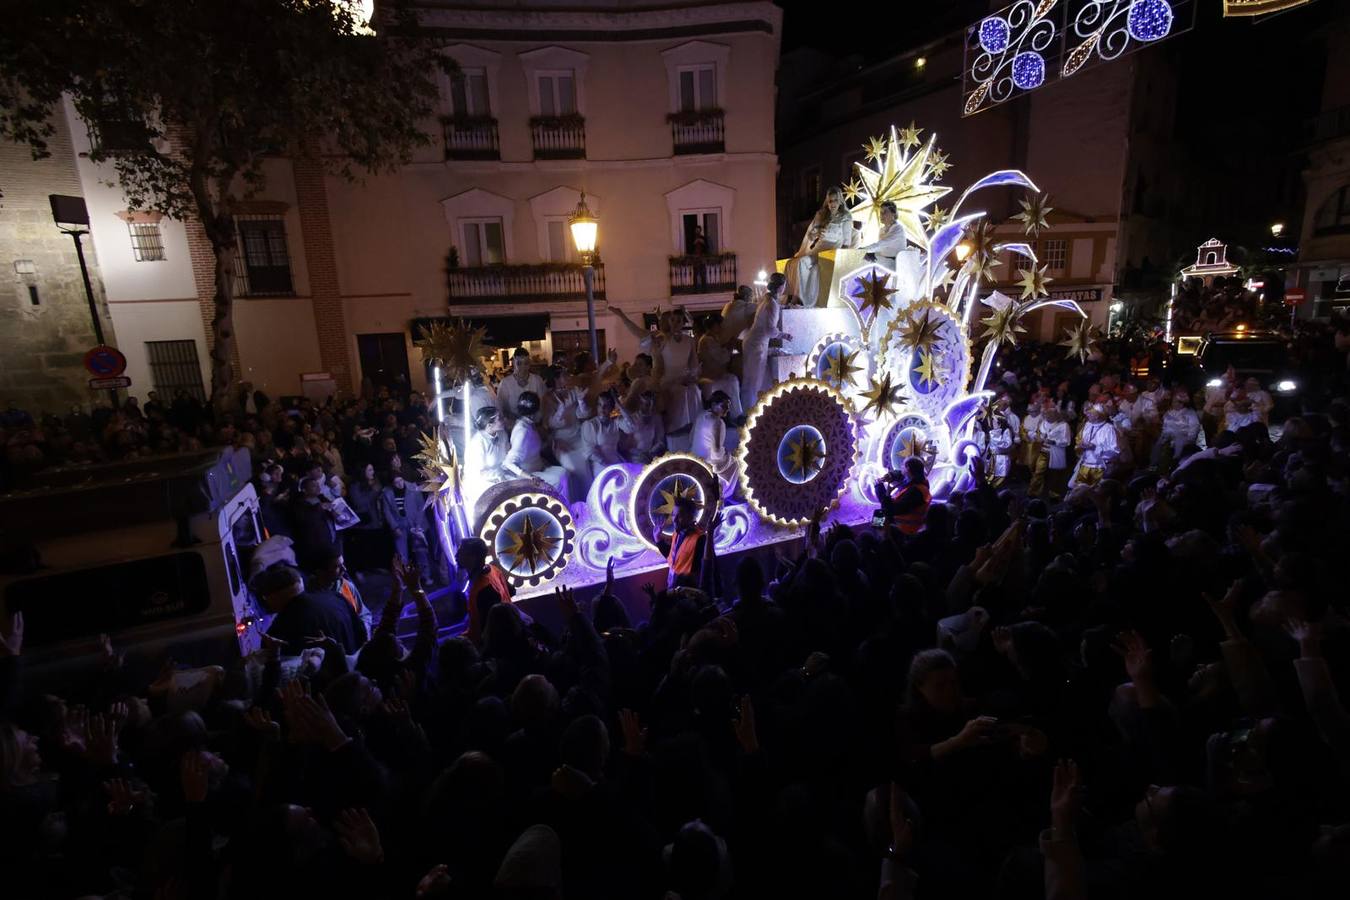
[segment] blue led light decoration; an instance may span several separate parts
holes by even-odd
[[[1114,60],[1126,53],[1187,30],[1194,21],[1194,3],[1190,0],[1071,0],[1064,27],[1065,51],[1061,77],[1069,77],[1091,63]]]
[[[1159,40],[1169,34],[1173,20],[1173,12],[1170,3],[1165,0],[1135,0],[1131,3],[1127,18],[1127,30],[1134,39],[1144,42]]]
[[[1045,60],[1039,53],[1032,51],[1026,51],[1017,55],[1013,60],[1011,68],[1013,85],[1022,90],[1031,90],[1041,85],[1045,78]]]
[[[997,16],[991,16],[980,23],[978,35],[980,46],[988,53],[1000,53],[1007,47],[1010,37],[1010,29],[1007,21]]]

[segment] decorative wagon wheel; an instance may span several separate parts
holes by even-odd
[[[699,457],[685,453],[670,453],[655,459],[642,470],[630,498],[629,520],[638,533],[633,535],[651,548],[651,531],[658,529],[663,537],[673,535],[673,521],[676,500],[682,497],[692,497],[697,507],[697,526],[710,532],[721,494],[720,478]]]
[[[555,578],[567,565],[573,549],[576,534],[572,517],[566,505],[559,498],[543,493],[530,492],[515,495],[501,501],[486,514],[480,535],[487,545],[492,559],[516,586],[535,586]]]

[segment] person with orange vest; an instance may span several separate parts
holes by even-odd
[[[469,537],[461,543],[456,555],[456,563],[461,573],[467,574],[468,580],[465,593],[468,620],[467,637],[474,642],[478,642],[489,611],[494,606],[500,603],[510,603],[514,592],[503,570],[494,564],[488,562],[488,551],[486,543],[480,538]]]
[[[372,613],[365,604],[358,588],[349,575],[342,552],[336,550],[323,556],[313,575],[315,587],[338,595],[344,600],[364,625],[365,635],[360,636],[363,640],[371,633]]]
[[[704,577],[704,559],[712,545],[707,539],[708,533],[697,526],[698,504],[692,497],[681,496],[674,499],[673,534],[667,539],[658,525],[653,527],[652,540],[668,563],[667,590],[682,587],[702,588]]]
[[[897,526],[903,534],[911,535],[916,534],[923,529],[927,511],[931,503],[931,496],[923,461],[917,457],[910,457],[904,461],[902,472],[894,472],[878,483],[876,492],[886,519]]]

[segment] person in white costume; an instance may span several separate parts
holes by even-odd
[[[704,461],[718,476],[722,483],[724,498],[731,498],[736,491],[738,480],[738,464],[734,456],[726,448],[727,429],[725,420],[731,399],[723,392],[717,391],[709,399],[708,407],[695,421],[691,442],[691,453]]]
[[[1047,494],[1054,500],[1062,495],[1064,478],[1067,471],[1067,451],[1072,439],[1072,433],[1063,411],[1051,402],[1045,408],[1043,417],[1037,429],[1037,442],[1039,449],[1027,495],[1037,497]]]
[[[857,245],[857,234],[853,226],[853,218],[845,202],[842,189],[836,186],[829,189],[820,208],[814,217],[796,254],[786,265],[788,296],[800,298],[805,307],[822,305],[818,255],[823,251],[841,248],[850,248]]]
[[[469,440],[469,445],[466,451],[462,495],[471,522],[477,514],[476,504],[479,498],[488,487],[512,477],[503,466],[510,448],[504,422],[495,406],[486,406],[477,409],[474,414],[474,431]]]
[[[636,412],[632,414],[633,430],[624,442],[623,455],[630,462],[645,464],[666,452],[664,428],[662,417],[656,411],[657,396],[654,391],[648,390],[639,395]]]
[[[740,285],[736,289],[732,299],[726,303],[721,312],[721,321],[717,336],[720,342],[729,346],[739,339],[752,322],[756,311],[757,305],[753,290],[747,285]]]
[[[1237,389],[1224,408],[1224,415],[1221,430],[1236,432],[1245,426],[1262,422],[1261,418],[1250,397],[1241,389]]]
[[[1103,402],[1108,419],[1116,428],[1119,458],[1122,463],[1127,466],[1131,465],[1134,459],[1133,448],[1135,437],[1135,428],[1131,412],[1135,405],[1124,398],[1120,398],[1114,402],[1107,400]]]
[[[585,376],[570,377],[561,375],[559,386],[551,394],[549,406],[552,411],[549,417],[549,427],[554,455],[567,473],[569,491],[568,502],[576,502],[584,499],[590,483],[590,466],[582,435],[582,425],[594,415],[586,389],[578,384],[584,383]]]
[[[1155,460],[1165,452],[1170,452],[1173,460],[1180,459],[1185,446],[1197,444],[1202,430],[1202,424],[1199,414],[1191,405],[1189,396],[1183,390],[1177,390],[1173,395],[1171,408],[1163,415],[1160,436],[1154,456]]]
[[[502,379],[497,389],[496,403],[499,412],[508,427],[514,424],[519,397],[526,392],[532,393],[539,399],[545,395],[546,387],[541,377],[531,371],[530,353],[523,347],[519,347],[513,354],[511,373]]]
[[[622,408],[614,391],[606,390],[597,397],[597,413],[582,425],[582,441],[590,468],[590,479],[594,479],[604,467],[623,461],[620,451],[620,441],[626,435],[633,435],[636,429],[635,422],[628,412]]]
[[[741,380],[741,408],[748,412],[754,405],[763,389],[772,382],[768,367],[770,341],[776,338],[790,340],[792,336],[782,329],[782,309],[780,302],[787,281],[782,273],[774,273],[769,277],[766,295],[760,300],[753,322],[743,337],[743,370]]]
[[[721,319],[718,315],[710,321],[708,329],[698,340],[699,382],[703,403],[715,392],[722,391],[730,398],[729,418],[734,422],[739,422],[743,416],[741,401],[741,381],[730,369],[733,353],[732,346],[721,339]]]
[[[1269,424],[1269,416],[1274,405],[1274,401],[1271,395],[1261,387],[1260,381],[1254,377],[1249,377],[1244,384],[1247,397],[1252,401],[1252,405],[1260,420],[1264,424]]]
[[[877,263],[893,271],[896,269],[896,258],[907,246],[904,228],[898,224],[897,209],[893,202],[885,200],[880,207],[881,229],[877,240],[859,248],[864,252],[866,261]]]
[[[532,392],[524,392],[517,401],[517,418],[511,432],[510,448],[502,464],[502,469],[513,477],[534,479],[551,485],[564,497],[568,496],[567,474],[561,466],[549,466],[542,456],[543,438],[538,428],[541,406],[540,397]]]
[[[1100,403],[1089,404],[1086,410],[1086,420],[1077,442],[1079,458],[1069,485],[1073,487],[1094,485],[1102,480],[1107,466],[1120,455],[1117,426],[1109,420],[1105,406]]]

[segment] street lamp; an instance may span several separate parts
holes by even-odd
[[[955,255],[958,263],[963,263],[971,253],[973,249],[971,242],[967,240],[962,240],[954,248]]]
[[[63,195],[48,195],[54,222],[63,233],[71,237],[74,242],[92,322],[95,337],[99,346],[105,346],[104,335],[88,269],[82,246],[81,237],[89,233],[88,228],[90,221],[86,206],[83,198]],[[64,225],[86,227],[60,227]]]
[[[594,255],[598,230],[598,220],[586,205],[584,192],[582,192],[577,206],[569,218],[569,225],[576,249],[581,259],[583,278],[585,287],[590,345],[593,362],[598,365],[599,359],[594,307]]]
[[[1282,222],[1275,222],[1270,227],[1270,231],[1273,237],[1277,238],[1281,237],[1285,229],[1285,224]]]

